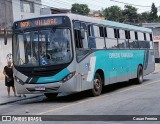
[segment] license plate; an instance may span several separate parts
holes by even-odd
[[[43,86],[35,86],[35,90],[44,91],[45,89],[45,87]]]

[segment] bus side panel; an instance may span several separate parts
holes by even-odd
[[[139,65],[142,65],[143,67],[144,62],[144,58],[145,50],[130,50],[133,52],[133,56],[134,57],[130,58],[130,68],[129,66],[130,70],[130,79],[133,79],[137,77],[137,70]]]
[[[87,57],[82,61],[79,64],[79,72],[81,73],[82,87],[82,91],[85,90],[93,88],[93,82],[94,76],[97,70],[101,69],[104,73],[105,82],[104,83],[105,85],[114,83],[118,82],[127,81],[130,79],[136,78],[137,76],[137,70],[139,65],[141,65],[143,66],[145,60],[144,55],[145,57],[145,50],[100,50],[102,51],[98,50],[100,51],[96,51]],[[154,67],[149,67],[152,68]]]
[[[93,53],[92,53],[83,60],[77,64],[78,68],[77,66],[77,72],[81,78],[81,83],[82,91],[85,90],[93,88],[93,84],[92,80],[93,82],[94,71],[96,59]]]
[[[155,69],[155,63],[154,65],[155,61],[154,54],[154,50],[147,50],[145,51],[144,64],[144,75],[146,75],[154,71]]]
[[[133,78],[136,78],[137,74],[137,69],[139,64],[142,64],[143,66],[144,56],[144,50],[108,50],[104,51],[99,51],[95,52],[96,60],[97,58],[95,71],[99,69],[103,69],[106,82],[105,80],[105,85],[110,84],[117,82],[126,81]],[[109,82],[108,80],[109,78]]]

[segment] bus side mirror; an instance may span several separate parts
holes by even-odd
[[[7,45],[7,32],[4,28],[4,45]]]
[[[81,39],[85,39],[85,31],[81,30]]]

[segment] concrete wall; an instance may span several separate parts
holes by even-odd
[[[12,26],[13,20],[12,6],[12,2],[11,1],[13,0],[0,0],[0,27],[5,28],[7,27],[8,28]]]
[[[35,9],[34,13],[25,12],[21,12],[21,9],[20,0],[0,0],[0,28],[9,28],[9,29],[11,28],[14,21],[22,19],[35,17],[40,15],[41,4],[41,0],[29,0],[27,1],[31,1],[35,3],[34,6],[34,11]]]
[[[142,26],[148,28],[152,29],[153,33],[153,39],[155,51],[155,56],[156,58],[160,57],[160,23],[143,23]]]
[[[43,15],[51,14],[51,9],[49,8],[41,8],[41,10],[40,14]]]
[[[152,28],[153,32],[153,39],[155,51],[155,56],[156,58],[160,57],[160,27],[154,27],[156,28]],[[160,25],[159,24],[159,26],[160,26]]]
[[[4,40],[2,36],[0,36],[0,79],[4,79],[4,76],[2,72],[3,72],[3,69],[6,64],[8,59],[9,59],[7,56],[7,55],[12,53],[12,42],[11,35],[8,39],[8,44],[6,45],[4,45]]]
[[[41,4],[40,6],[41,2],[41,0],[35,0],[37,1],[33,0],[29,0],[27,1],[32,1],[38,4],[35,4],[34,9],[35,7],[35,11],[36,12],[32,13],[21,12],[20,0],[12,0],[13,4],[12,3],[13,11],[13,20],[16,21],[22,19],[30,18],[35,17],[40,15]]]

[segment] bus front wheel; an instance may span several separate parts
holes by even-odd
[[[57,97],[58,93],[44,93],[45,96],[49,99],[55,99]]]
[[[102,90],[102,78],[101,77],[97,72],[94,77],[93,85],[92,94],[94,96],[99,96],[101,94]]]

